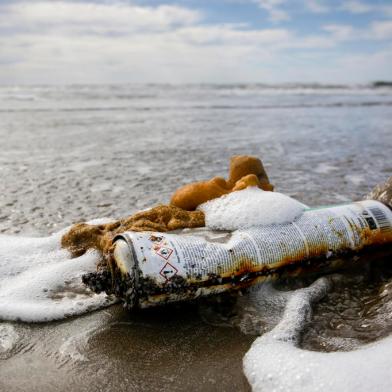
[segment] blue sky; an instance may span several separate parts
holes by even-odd
[[[0,84],[117,83],[153,82],[172,83],[217,83],[254,82],[268,83],[305,82],[336,83],[364,83],[375,80],[392,78],[392,0],[375,1],[267,0],[181,0],[174,1],[152,0],[117,1],[70,0],[54,1],[44,0],[0,1]]]

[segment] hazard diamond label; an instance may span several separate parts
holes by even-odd
[[[161,270],[160,273],[160,275],[164,277],[167,281],[174,277],[178,272],[178,270],[172,265],[168,262],[167,262]]]
[[[154,249],[156,254],[163,258],[163,259],[168,260],[173,252],[173,249],[170,248],[165,246],[161,246]]]

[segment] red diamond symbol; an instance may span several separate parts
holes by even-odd
[[[173,249],[172,249],[168,247],[162,246],[154,249],[157,255],[158,255],[166,260],[168,260],[173,252]]]
[[[178,270],[172,265],[168,262],[167,262],[161,270],[160,273],[160,275],[166,279],[167,281],[174,277],[178,272]]]

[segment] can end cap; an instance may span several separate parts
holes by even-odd
[[[121,273],[125,275],[128,274],[132,274],[135,266],[135,261],[132,253],[130,247],[126,241],[122,239],[118,239],[115,244],[113,255],[116,264]]]

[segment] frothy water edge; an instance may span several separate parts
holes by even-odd
[[[53,235],[45,238],[32,238],[0,235],[0,320],[8,321],[43,322],[63,319],[67,317],[78,315],[113,304],[115,300],[103,294],[94,294],[83,285],[80,277],[85,273],[95,271],[99,256],[98,252],[89,252],[80,257],[71,259],[69,253],[60,247],[61,235],[68,229],[65,229]]]
[[[365,345],[353,351],[327,353],[305,350],[298,347],[301,333],[312,315],[312,303],[316,302],[324,296],[331,287],[330,281],[325,278],[320,278],[308,288],[296,290],[290,294],[282,319],[271,331],[256,339],[243,359],[244,372],[253,390],[257,392],[262,390],[281,391],[323,391],[327,390],[342,391],[364,391],[371,390],[388,391],[392,382],[390,354],[392,350],[392,337],[388,337],[376,342]]]

